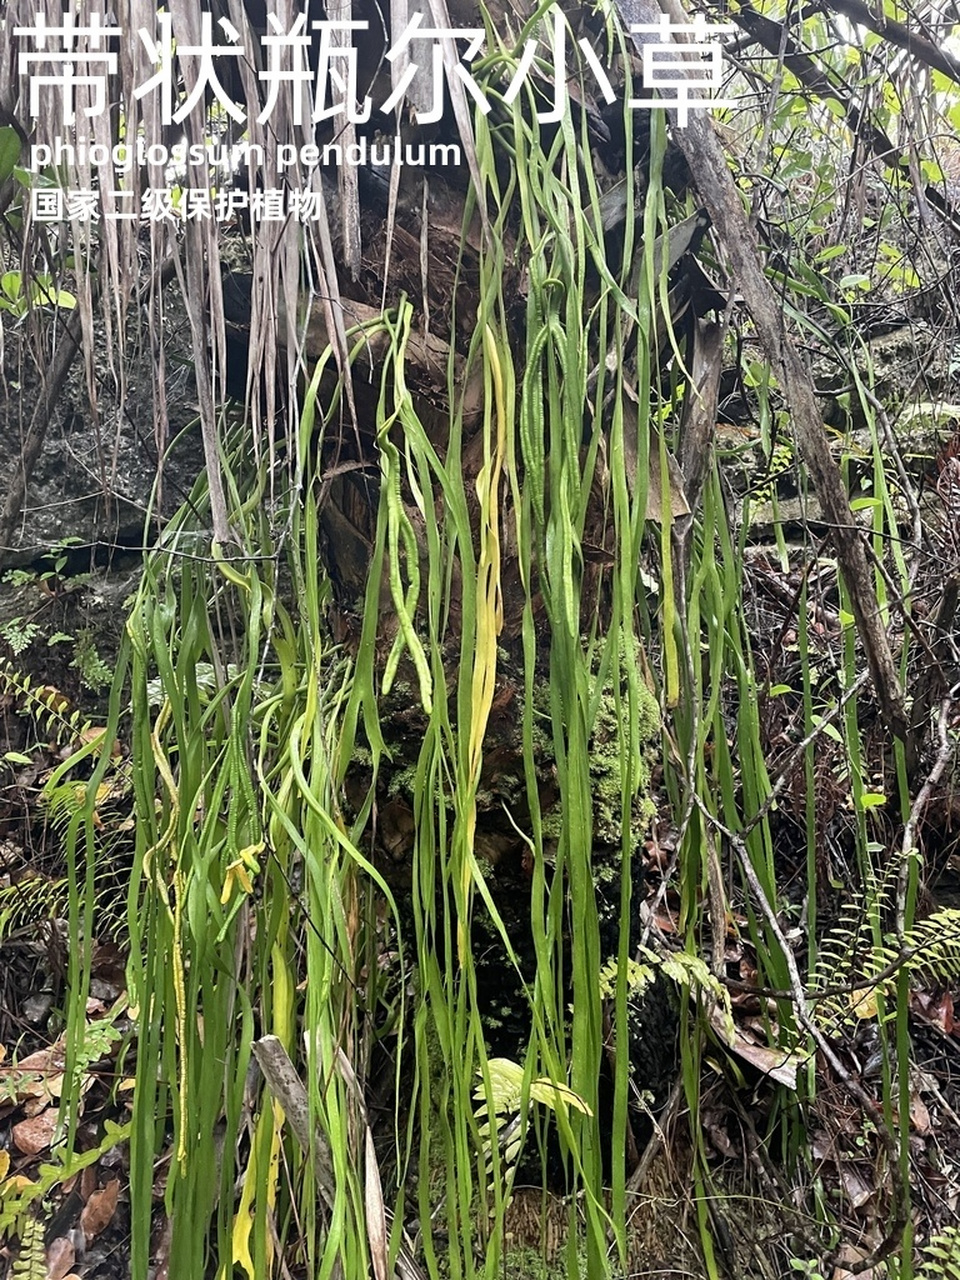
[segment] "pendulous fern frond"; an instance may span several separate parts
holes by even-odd
[[[22,671],[9,659],[0,657],[0,691],[7,691],[19,702],[21,711],[35,723],[39,732],[60,743],[81,740],[92,730],[92,722],[84,718],[79,708],[71,711],[69,701],[61,691],[53,686],[36,684],[28,673]]]

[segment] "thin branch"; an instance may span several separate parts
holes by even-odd
[[[913,803],[904,830],[901,848],[901,862],[898,876],[896,910],[896,929],[901,948],[904,944],[907,891],[909,882],[909,871],[913,856],[917,850],[916,834],[919,822],[935,788],[954,758],[956,745],[948,736],[948,722],[954,703],[955,687],[942,702],[938,723],[938,733],[940,745],[935,762]]]
[[[960,85],[960,61],[945,49],[924,36],[918,34],[902,23],[878,13],[875,7],[871,7],[859,0],[831,0],[829,6],[823,3],[813,6],[829,16],[839,12],[856,24],[866,28],[890,44],[902,49],[930,68],[940,72]]]

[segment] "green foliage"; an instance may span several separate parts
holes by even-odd
[[[73,639],[74,649],[70,667],[78,671],[82,684],[87,688],[96,692],[109,685],[113,676],[112,669],[101,659],[94,637],[93,630],[87,626],[79,629]],[[71,637],[61,633],[60,638],[70,641]],[[48,643],[54,643],[52,636]]]
[[[21,929],[36,930],[41,921],[63,918],[66,912],[69,898],[69,887],[65,878],[51,879],[45,876],[35,875],[20,879],[15,883],[0,885],[0,942],[9,939]]]
[[[945,987],[953,986],[960,978],[960,909],[942,907],[920,920],[904,936],[904,946],[909,957],[906,962],[911,976],[916,982]]]
[[[82,539],[76,536],[69,536],[58,540],[53,546],[40,560],[47,562],[47,568],[10,569],[3,574],[3,581],[15,586],[43,585],[58,586],[61,575],[69,562],[69,550],[81,543]],[[88,580],[89,574],[79,574],[70,579],[74,589]]]
[[[0,126],[0,186],[12,175],[20,155],[21,143],[16,129],[9,125]]]
[[[16,1280],[47,1280],[47,1270],[45,1253],[43,1221],[32,1213],[28,1213],[24,1217],[19,1231],[20,1239],[18,1252],[12,1268],[11,1276]]]
[[[878,976],[893,966],[898,955],[894,941],[876,931],[875,920],[891,910],[892,895],[896,881],[896,866],[892,864],[883,878],[872,882],[867,894],[851,893],[841,905],[838,922],[819,941],[817,963],[808,981],[811,993],[848,987],[849,993],[829,996],[817,1002],[815,1011],[818,1019],[824,1026],[851,1024],[865,1009],[861,1002],[864,991],[873,992],[878,983]],[[887,975],[884,988],[889,990],[892,979]]]
[[[948,1227],[921,1249],[923,1261],[917,1274],[917,1280],[960,1280],[960,1227]]]
[[[842,583],[837,589],[838,632],[820,669],[809,585],[824,558],[808,539],[788,629],[794,671],[775,672],[747,595],[748,522],[731,519],[726,481],[712,459],[691,520],[671,517],[668,461],[692,405],[691,353],[671,324],[673,286],[662,250],[686,208],[663,187],[667,129],[653,112],[641,164],[631,123],[625,130],[622,244],[609,253],[587,110],[542,133],[532,87],[476,126],[476,166],[464,221],[464,270],[478,270],[468,314],[455,296],[451,332],[471,335],[466,360],[449,365],[450,413],[437,436],[421,420],[406,381],[415,316],[407,300],[347,337],[355,354],[382,342],[378,404],[364,424],[376,517],[360,643],[348,654],[333,644],[320,527],[330,438],[347,418],[332,351],[321,358],[287,442],[295,483],[252,462],[247,439],[222,443],[231,545],[207,545],[213,503],[202,479],[148,558],[112,693],[107,742],[130,708],[137,836],[128,907],[131,992],[141,1013],[132,1139],[133,1274],[147,1274],[155,1165],[173,1128],[165,1206],[172,1219],[171,1274],[269,1276],[281,1269],[358,1280],[380,1261],[371,1224],[377,1194],[361,1099],[379,1056],[394,1069],[396,1197],[415,1184],[426,1270],[464,1280],[501,1273],[505,1202],[534,1104],[551,1110],[583,1228],[583,1255],[567,1261],[593,1280],[625,1268],[630,1007],[659,973],[696,998],[680,1001],[682,1083],[691,1132],[690,1194],[709,1280],[722,1274],[713,1246],[716,1169],[700,1124],[706,1013],[719,1010],[732,1039],[732,1007],[721,973],[731,930],[763,989],[791,991],[798,962],[780,924],[788,909],[806,944],[814,1030],[787,995],[762,996],[759,1023],[776,1043],[797,1044],[883,1011],[882,1120],[893,1134],[909,1060],[907,983],[954,980],[960,968],[957,912],[914,923],[917,877],[879,844],[873,824],[904,819],[910,789],[900,748],[880,783],[864,758],[856,637]],[[916,201],[903,199],[905,174],[871,171],[836,88],[860,75],[865,119],[882,128],[902,123],[901,89],[884,83],[876,43],[815,11],[794,26],[824,78],[802,80],[780,61],[755,72],[765,153],[739,161],[786,323],[838,359],[871,439],[862,456],[878,610],[909,609],[914,585],[873,395],[874,376],[854,326],[864,302],[906,301],[939,269],[913,246]],[[492,701],[501,672],[502,561],[510,553],[519,572],[523,781],[503,802],[527,856],[533,963],[523,974],[476,841]],[[100,788],[114,775],[106,752],[89,752],[94,776],[80,794],[65,764],[48,784],[48,806],[69,850],[73,1064],[85,1062],[83,1017],[98,863]],[[417,758],[391,778],[414,812],[406,936],[376,861],[388,695],[407,700]],[[671,826],[669,901],[676,951],[635,950],[632,860],[651,814],[651,749],[663,737],[662,805]],[[514,1059],[490,1059],[478,993],[474,930],[480,916],[517,980],[530,1037]],[[307,1084],[310,1120],[332,1155],[326,1179],[250,1068],[253,1039],[278,1035]],[[782,388],[742,327],[743,383],[772,482],[796,461]],[[802,740],[793,818],[806,848],[786,903],[774,799],[768,694],[792,710],[782,743]],[[821,938],[819,754],[829,751],[843,811],[848,896],[832,935]],[[757,1146],[798,1170],[816,1083],[813,1068]],[[44,733],[77,737],[79,725],[7,662],[0,678]],[[46,299],[13,272],[0,281],[0,307],[16,315]],[[78,634],[73,664],[91,689],[109,678],[92,638]],[[616,954],[603,963],[600,890],[618,889]],[[603,514],[601,604],[587,590],[594,509]],[[5,625],[16,656],[43,633],[26,614]],[[612,1059],[614,1111],[601,1132],[598,1079]],[[478,433],[466,441],[465,387],[482,387]],[[661,519],[650,521],[651,449],[661,457]],[[909,1134],[887,1167],[909,1189]],[[831,1240],[836,1228],[818,1201],[811,1217]],[[797,565],[775,520],[783,572]],[[357,797],[351,768],[361,761],[370,791]],[[947,1233],[926,1257],[935,1266],[954,1243]],[[523,287],[507,298],[505,282],[519,261]],[[820,1263],[793,1257],[792,1270],[815,1277]],[[902,947],[889,929],[902,908]],[[540,811],[547,776],[554,810]],[[76,1134],[76,1098],[64,1110]]]
[[[642,998],[656,978],[657,957],[653,956],[651,963],[643,963],[631,957],[627,962],[625,979],[629,998],[634,999]],[[620,965],[616,959],[609,959],[600,971],[600,993],[602,999],[612,999],[615,995]]]
[[[87,738],[91,729],[91,722],[84,718],[82,708],[70,709],[68,701],[60,691],[52,686],[37,684],[31,675],[20,670],[9,660],[0,656],[0,687],[13,696],[20,705],[20,712],[33,721],[39,733],[50,739],[62,742],[70,742]]]
[[[366,1276],[370,1264],[357,1107],[342,1066],[361,1077],[386,1007],[416,1080],[401,1165],[415,1164],[427,1268],[439,1272],[434,1230],[445,1239],[450,1269],[466,1277],[498,1273],[510,1161],[480,1126],[522,1100],[526,1078],[529,1101],[552,1111],[572,1177],[582,1189],[587,1273],[599,1278],[610,1271],[608,1229],[623,1243],[625,1213],[606,1213],[597,1096],[604,1056],[590,743],[601,755],[610,838],[620,845],[622,902],[628,902],[633,810],[649,783],[648,749],[661,721],[642,666],[634,569],[613,575],[613,615],[584,629],[579,548],[604,425],[596,414],[586,462],[581,455],[592,353],[623,346],[637,321],[621,280],[615,281],[588,226],[600,224],[596,187],[570,188],[585,138],[563,137],[557,154],[543,152],[535,125],[517,106],[512,123],[523,158],[504,190],[484,121],[478,120],[478,147],[495,232],[480,252],[481,307],[465,376],[486,386],[476,507],[466,493],[462,409],[455,396],[442,458],[426,433],[404,379],[413,312],[406,303],[379,323],[386,342],[375,428],[380,474],[378,519],[358,658],[353,662],[330,642],[317,509],[326,422],[317,396],[331,355],[321,360],[309,389],[296,445],[302,479],[272,527],[264,509],[267,473],[252,467],[245,439],[224,455],[238,550],[178,558],[210,508],[202,481],[150,557],[129,624],[137,844],[129,907],[131,998],[155,1020],[140,1030],[131,1155],[134,1272],[146,1269],[158,1115],[171,1115],[175,1139],[165,1201],[173,1220],[171,1274],[200,1276],[212,1233],[219,1266],[266,1276],[277,1241],[311,1272]],[[519,966],[476,851],[479,787],[498,666],[501,555],[509,531],[524,567],[522,740],[532,866],[531,917],[538,972],[522,989],[532,1032],[523,1065],[489,1060],[477,994],[471,925],[481,909],[510,966]],[[410,660],[421,728],[410,788],[418,817],[413,855],[412,936],[397,941],[390,893],[368,855],[379,763],[386,752],[380,714],[402,660]],[[311,1116],[331,1153],[330,1215],[318,1208],[312,1169],[263,1095],[249,1146],[242,1141],[251,1039],[265,1031],[280,1037],[307,1083]],[[534,687],[547,683],[549,732],[564,818],[553,867],[546,869],[534,746]],[[520,217],[532,267],[526,332],[511,338],[503,295],[505,228]],[[644,506],[643,479],[628,489],[622,459],[612,494],[619,564],[637,566]],[[368,753],[374,784],[349,821],[342,810],[343,785],[357,743]],[[76,859],[91,876],[93,783],[71,827]],[[398,628],[381,667],[377,642],[384,580]],[[546,682],[533,613],[539,589],[554,639]],[[587,264],[602,271],[606,302],[592,311],[586,296]],[[417,1011],[406,1009],[407,965],[415,971]],[[645,419],[628,447],[647,458]],[[401,951],[392,991],[382,956]],[[439,1167],[445,1189],[441,1209],[429,1197]],[[574,1012],[557,977],[570,964]],[[112,691],[111,734],[121,708],[120,676]],[[572,907],[578,920],[568,939],[557,924]],[[622,452],[626,426],[616,417],[613,446]],[[630,914],[622,911],[621,953],[628,947]],[[461,654],[452,683],[448,671],[451,646]],[[627,1117],[621,1109],[614,1126],[623,1144]],[[614,1174],[622,1210],[625,1168]],[[658,183],[663,139],[650,171]],[[624,1098],[628,1062],[617,1066]],[[539,565],[539,588],[525,566]]]
[[[914,986],[952,986],[960,977],[960,909],[941,907],[906,930],[901,943],[891,934],[878,934],[873,921],[891,910],[891,887],[899,873],[899,859],[893,859],[884,880],[876,883],[868,895],[853,894],[842,905],[841,918],[821,942],[818,963],[810,978],[810,990],[834,992],[816,1003],[817,1020],[835,1031],[841,1026],[878,1015],[878,998],[894,998],[901,974]]]
[[[720,1009],[724,1024],[731,1038],[734,1034],[730,992],[699,956],[679,951],[658,953],[643,945],[638,951],[643,960],[630,958],[626,966],[626,991],[628,1001],[638,1001],[647,992],[659,973],[673,982],[689,996],[705,998]],[[611,959],[602,967],[600,975],[600,992],[603,999],[612,999],[616,996],[619,965],[617,959]]]
[[[74,309],[77,304],[76,296],[68,290],[57,287],[50,273],[39,273],[26,278],[20,271],[8,271],[0,274],[0,311],[6,311],[19,319],[38,306],[50,306],[65,310]]]
[[[819,1264],[811,1260],[806,1260],[794,1257],[789,1260],[789,1264],[791,1269],[797,1276],[806,1278],[804,1280],[825,1280]]]
[[[0,638],[8,644],[14,656],[18,656],[38,640],[45,640],[47,646],[71,645],[73,650],[70,666],[79,672],[82,685],[96,692],[109,685],[113,673],[100,657],[92,626],[80,626],[75,635],[58,629],[47,632],[37,611],[31,614],[22,614],[5,620],[0,626]],[[37,588],[37,596],[45,602],[80,591],[90,581],[90,573],[79,573],[65,579],[62,575],[68,563],[70,550],[80,539],[72,537],[62,539],[44,558],[49,567],[41,569],[12,569],[3,574],[3,581],[19,588]]]
[[[0,1232],[12,1233],[20,1223],[22,1231],[29,1229],[23,1226],[33,1214],[32,1206],[50,1194],[52,1190],[98,1162],[103,1156],[129,1141],[131,1132],[131,1125],[119,1125],[107,1118],[103,1124],[103,1135],[100,1142],[82,1151],[69,1154],[60,1150],[60,1162],[41,1164],[36,1181],[9,1180],[0,1183]],[[43,1252],[43,1219],[40,1223],[40,1244],[44,1278],[46,1275],[46,1264]],[[31,1258],[36,1247],[31,1241]]]
[[[22,616],[18,616],[7,620],[0,625],[0,636],[9,646],[16,657],[29,647],[42,631],[41,625]]]
[[[581,1097],[562,1083],[543,1077],[525,1082],[524,1067],[508,1059],[498,1058],[487,1060],[484,1080],[476,1088],[478,1132],[492,1170],[494,1145],[499,1149],[508,1195],[515,1165],[520,1153],[527,1124],[526,1112],[531,1103],[539,1103],[552,1112],[567,1112],[571,1110],[589,1115],[590,1109]]]

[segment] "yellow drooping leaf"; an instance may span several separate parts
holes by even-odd
[[[500,1114],[520,1108],[524,1070],[518,1063],[505,1058],[489,1059],[488,1066],[494,1112]],[[586,1115],[592,1115],[592,1111],[582,1097],[566,1085],[546,1077],[541,1077],[531,1082],[529,1099],[539,1102],[555,1111],[568,1106]],[[486,1096],[482,1081],[474,1091],[474,1096],[481,1100]]]
[[[873,1019],[878,1015],[877,991],[875,987],[854,990],[850,995],[850,1004],[851,1010],[856,1017],[863,1020]]]
[[[5,1196],[12,1195],[22,1191],[26,1191],[37,1186],[32,1180],[24,1175],[17,1174],[12,1176],[5,1181],[0,1189],[0,1195]]]
[[[530,1097],[556,1111],[568,1105],[581,1113],[589,1116],[593,1114],[590,1108],[581,1096],[565,1085],[556,1083],[546,1078],[541,1077],[531,1083]]]
[[[249,873],[241,860],[237,859],[227,867],[223,888],[220,897],[220,904],[224,905],[232,898],[234,882],[238,883],[241,889],[245,894],[250,895],[253,891],[253,885]]]

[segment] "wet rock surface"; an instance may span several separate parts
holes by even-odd
[[[94,371],[97,412],[91,410],[83,359],[78,353],[45,427],[41,451],[28,477],[24,505],[6,546],[0,546],[0,567],[30,565],[69,539],[75,549],[85,548],[103,564],[117,548],[141,547],[160,523],[184,501],[203,465],[188,329],[181,301],[171,293],[164,323],[166,411],[155,426],[157,381],[144,321],[135,319],[126,335],[126,368],[122,386],[109,369],[103,343]],[[5,332],[7,376],[0,395],[0,472],[9,487],[16,476],[42,389],[42,376],[31,365],[24,334]],[[13,357],[10,346],[22,348]]]

